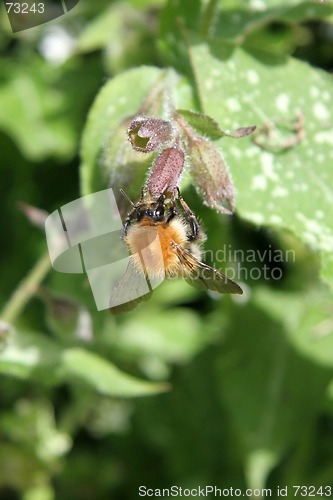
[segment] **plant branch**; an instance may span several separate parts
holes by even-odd
[[[50,259],[48,252],[45,252],[37,262],[36,264],[28,274],[21,282],[18,286],[0,314],[1,320],[7,323],[12,324],[20,314],[31,297],[31,296],[35,294],[36,290],[41,282],[47,274],[51,267]]]

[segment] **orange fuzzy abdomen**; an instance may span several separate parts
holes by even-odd
[[[173,243],[183,247],[186,243],[186,230],[182,222],[178,220],[174,220],[169,223],[163,223],[151,224],[149,219],[143,221],[140,225],[134,225],[129,230],[126,238],[126,242],[130,250],[135,266],[146,274],[151,277],[160,277],[166,275],[176,274],[179,267],[179,260],[176,252]]]

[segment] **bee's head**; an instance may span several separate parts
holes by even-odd
[[[148,217],[157,222],[164,220],[164,215],[165,211],[164,204],[164,195],[161,195],[158,199],[144,206],[138,208],[136,216],[138,221],[142,220],[144,217]]]

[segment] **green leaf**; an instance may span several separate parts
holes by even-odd
[[[31,379],[50,384],[57,384],[64,381],[71,382],[75,379],[79,379],[90,385],[93,389],[104,395],[124,397],[133,397],[154,394],[168,390],[168,385],[163,383],[153,383],[139,379],[124,373],[106,360],[81,348],[75,348],[61,349],[60,345],[46,338],[41,334],[26,332],[15,332],[9,338],[0,352],[0,374],[11,376],[22,379]]]
[[[79,348],[65,350],[62,357],[62,366],[67,377],[73,377],[86,383],[101,394],[117,397],[131,397],[151,395],[165,391],[169,388],[167,384],[159,383],[153,383],[138,379],[122,372],[111,363],[97,355]]]
[[[217,37],[232,39],[239,38],[250,35],[257,31],[261,30],[267,26],[272,23],[285,23],[286,28],[292,29],[296,23],[300,23],[312,20],[322,19],[329,20],[333,13],[333,7],[331,2],[322,2],[310,1],[302,2],[297,0],[293,2],[281,2],[281,0],[266,0],[250,6],[250,9],[247,1],[244,2],[232,0],[230,5],[224,2],[217,21],[215,33]],[[281,43],[278,50],[281,52]],[[263,32],[261,31],[261,37]]]
[[[113,75],[128,68],[145,64],[150,64],[156,59],[155,40],[155,28],[154,23],[151,23],[151,13],[149,8],[140,1],[138,6],[134,6],[132,2],[119,2],[107,3],[107,7],[105,10],[97,9],[98,15],[88,23],[80,34],[77,43],[77,50],[80,52],[91,52],[100,49],[104,49],[103,61],[108,73]],[[157,9],[155,0],[153,10]]]
[[[180,115],[184,117],[189,124],[203,135],[209,136],[208,137],[213,140],[216,140],[224,136],[225,134],[216,121],[211,117],[198,112],[193,111],[189,110],[179,109],[177,111]]]
[[[121,349],[128,354],[132,352],[135,358],[143,356],[170,362],[182,363],[194,356],[206,344],[206,338],[202,338],[202,325],[197,316],[191,311],[181,307],[174,309],[171,316],[168,311],[164,311],[159,308],[153,310],[150,306],[148,316],[146,311],[139,312],[122,326],[114,336],[114,342],[117,348]]]
[[[182,31],[185,27],[191,30],[196,30],[200,24],[202,11],[202,4],[201,0],[167,0],[161,12],[160,18],[159,35],[158,45],[162,56],[167,64],[182,72],[187,74],[190,70],[186,47]]]
[[[322,276],[333,286],[333,186],[332,160],[333,156],[333,120],[332,103],[333,77],[298,60],[269,58],[258,52],[251,54],[241,49],[214,42],[210,44],[197,42],[190,47],[190,54],[203,112],[211,116],[224,128],[234,128],[246,123],[256,124],[259,129],[268,122],[280,121],[293,122],[300,112],[304,118],[303,137],[296,141],[294,147],[284,147],[285,138],[281,136],[281,145],[279,154],[266,150],[246,140],[235,143],[223,141],[225,155],[232,172],[237,192],[236,208],[242,217],[257,224],[271,225],[291,230],[312,248],[321,252],[322,262]],[[289,140],[295,140],[296,133],[290,132]]]
[[[77,49],[81,52],[87,52],[96,50],[102,48],[109,43],[116,43],[118,38],[120,37],[121,23],[123,22],[125,11],[132,13],[132,9],[127,6],[111,5],[91,21],[80,34],[77,41]]]
[[[276,18],[279,20],[283,20],[293,22],[301,22],[303,23],[307,21],[331,18],[333,11],[333,6],[331,2],[298,1],[293,3],[296,5],[288,5],[280,14],[279,10],[273,10],[273,13],[276,13]]]
[[[214,119],[209,116],[202,113],[190,110],[179,109],[177,112],[186,119],[187,122],[204,136],[208,136],[210,139],[215,140],[219,139],[225,136],[230,137],[237,139],[244,137],[250,134],[255,130],[255,126],[241,127],[233,131],[223,131],[219,125]]]
[[[83,195],[89,194],[102,187],[106,187],[106,183],[102,178],[99,162],[105,144],[125,119],[133,115],[140,107],[144,99],[154,83],[162,73],[159,69],[155,68],[142,67],[128,71],[114,78],[105,85],[98,95],[90,111],[83,136],[81,151],[82,164],[81,165],[81,191]],[[118,139],[118,144],[115,145],[114,150],[121,144],[126,144],[127,138],[125,134],[126,128],[123,128]]]
[[[332,369],[325,368],[306,358],[294,349],[286,335],[284,319],[285,313],[283,308],[275,318],[262,306],[255,294],[252,300],[240,307],[230,302],[229,317],[230,325],[226,332],[226,340],[223,351],[216,360],[216,368],[220,384],[220,400],[226,405],[234,423],[236,435],[245,454],[245,469],[248,486],[252,488],[261,488],[265,486],[268,475],[285,454],[288,449],[302,439],[302,434],[309,426],[322,406],[326,393],[326,388],[332,376]],[[304,324],[295,320],[293,324],[294,334],[307,335],[308,331],[304,329]],[[268,302],[274,308],[275,292],[271,292]],[[304,311],[306,307],[298,296],[300,307]],[[269,291],[265,287],[262,291],[262,296]],[[292,319],[291,308],[287,318]],[[303,378],[306,372],[306,384]]]
[[[40,381],[53,384],[60,380],[59,374],[57,368],[59,362],[61,351],[60,345],[41,334],[23,331],[14,331],[7,338],[0,351],[0,373],[11,376],[23,379],[31,378]]]
[[[42,60],[31,58],[28,63],[17,64],[7,59],[2,59],[0,63],[3,75],[0,76],[0,128],[12,138],[27,158],[38,161],[51,156],[62,159],[66,159],[72,157],[76,151],[77,143],[85,108],[85,102],[97,84],[98,66],[95,61],[86,62],[84,66],[72,68],[70,63],[64,68],[60,80],[58,70],[48,65]],[[83,70],[86,82],[81,92],[78,92],[78,83],[83,75]]]
[[[48,92],[38,69],[34,63],[30,68],[15,66],[5,60],[1,60],[2,69],[6,71],[6,80],[1,81],[0,92],[0,127],[8,133],[20,146],[28,158],[35,159],[40,159],[51,154],[57,149],[67,154],[72,146],[70,139],[70,130],[65,131],[57,130],[46,120],[45,114],[55,108],[58,97],[56,93]]]
[[[255,292],[255,302],[270,315],[273,320],[281,321],[291,343],[298,352],[319,365],[333,369],[333,315],[332,296],[328,291],[318,289],[310,290],[302,295],[258,288]]]

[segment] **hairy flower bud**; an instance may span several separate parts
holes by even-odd
[[[156,150],[166,145],[172,137],[172,129],[171,122],[158,118],[141,116],[137,116],[131,123],[128,129],[128,136],[133,149],[146,153]]]
[[[234,193],[233,184],[226,164],[221,154],[214,146],[211,142],[203,138],[197,136],[193,136],[189,142],[189,153],[191,165],[191,173],[194,185],[203,199],[204,204],[219,211],[230,215],[234,210]]]
[[[157,158],[154,163],[146,184],[146,187],[153,196],[158,196],[163,193],[170,192],[174,192],[180,181],[184,165],[185,156],[183,151],[178,147],[172,147],[164,150]]]

